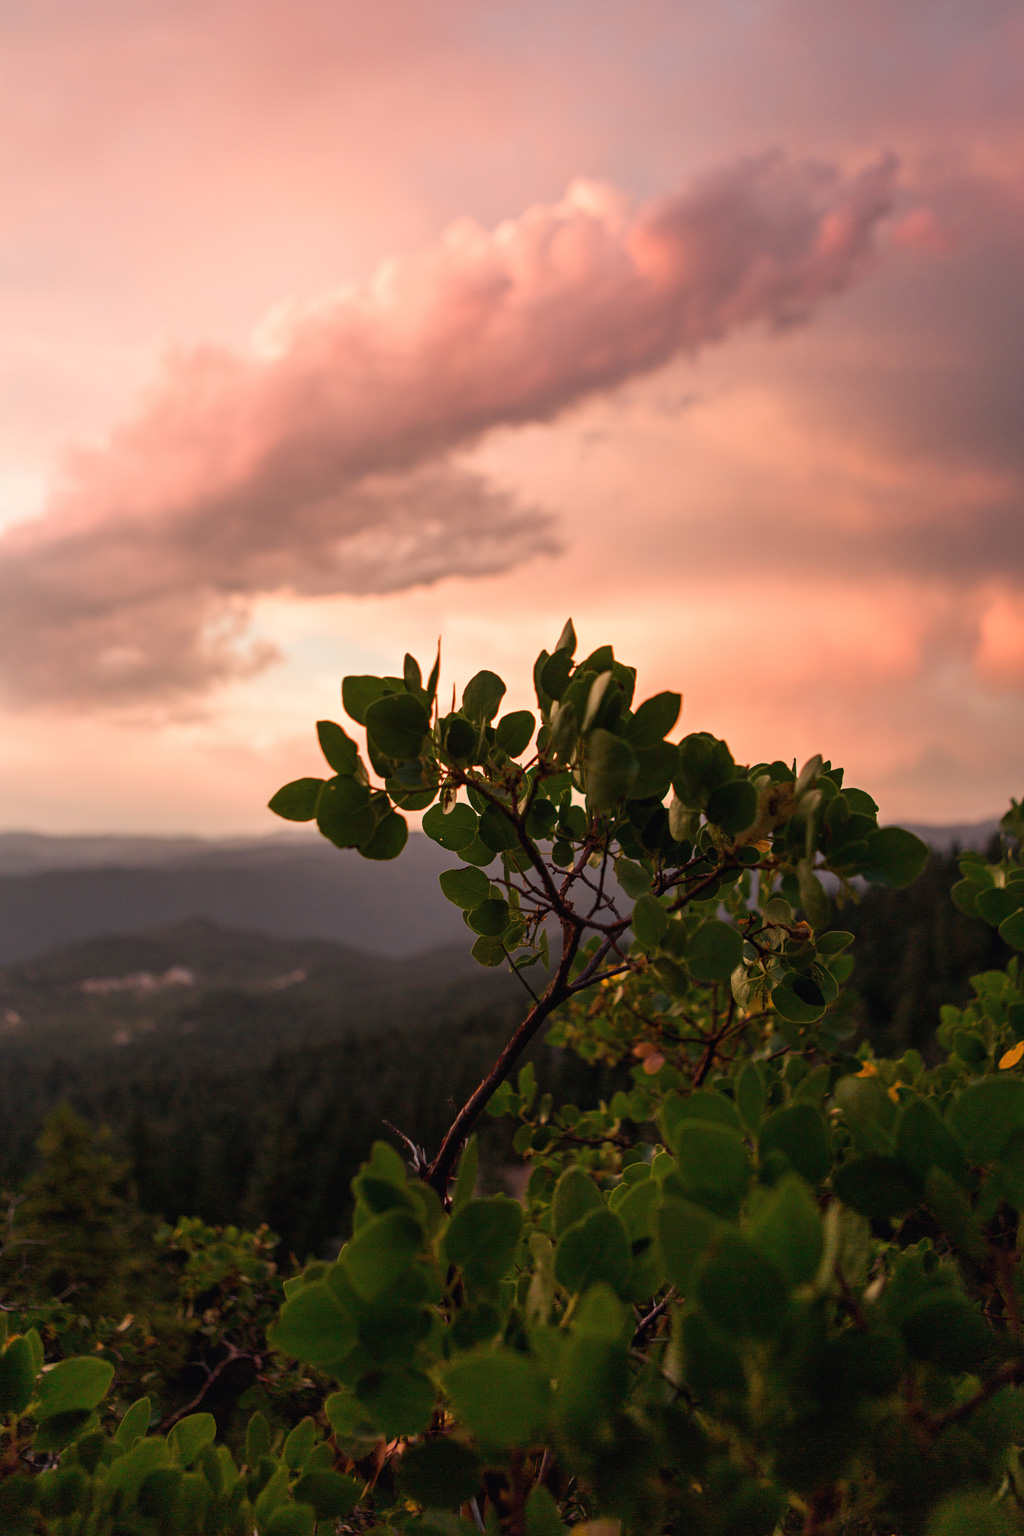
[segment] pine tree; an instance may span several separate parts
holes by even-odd
[[[49,1115],[38,1143],[41,1165],[24,1187],[24,1197],[16,1209],[0,1263],[0,1276],[8,1289],[31,1292],[35,1297],[65,1297],[85,1316],[111,1315],[124,1309],[132,1267],[133,1231],[139,1219],[129,1196],[127,1165],[116,1160],[108,1149],[109,1130],[96,1130],[64,1102]]]

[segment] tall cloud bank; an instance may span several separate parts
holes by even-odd
[[[0,540],[0,680],[11,701],[91,704],[183,699],[266,664],[272,654],[246,640],[251,604],[262,595],[378,594],[438,580],[499,572],[557,546],[551,521],[459,466],[454,457],[494,427],[550,420],[576,403],[758,322],[778,328],[807,317],[821,301],[854,283],[871,261],[875,230],[890,206],[895,164],[886,158],[855,177],[771,154],[707,175],[676,195],[634,208],[608,186],[577,182],[558,205],[533,207],[489,232],[466,220],[451,226],[433,248],[381,265],[369,285],[270,316],[247,354],[203,346],[173,357],[145,404],[101,446],[70,455],[42,517],[13,528]]]

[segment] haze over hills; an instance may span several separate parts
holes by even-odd
[[[117,836],[52,837],[23,831],[0,834],[0,964],[26,960],[55,948],[106,935],[135,934],[158,926],[202,918],[225,927],[254,931],[282,939],[321,939],[386,956],[408,956],[443,945],[463,943],[466,933],[460,914],[443,899],[436,877],[457,860],[421,834],[413,833],[400,861],[377,864],[335,849],[311,829],[259,838],[206,839]],[[995,819],[974,825],[913,828],[937,849],[984,845],[997,827]]]
[[[379,955],[399,957],[466,940],[461,914],[444,900],[438,885],[438,873],[459,861],[416,831],[399,861],[379,864],[333,848],[311,828],[258,837],[211,840],[193,837],[51,836],[28,832],[0,832],[0,964],[26,960],[55,948],[105,935],[138,933],[158,926],[196,919],[285,939],[322,939]],[[994,818],[977,824],[911,828],[940,852],[959,847],[984,847],[999,825]]]
[[[440,871],[458,861],[420,833],[413,833],[400,861],[380,864],[332,847],[313,830],[261,838],[224,839],[129,837],[52,837],[22,832],[0,834],[0,964],[25,960],[59,947],[107,934],[127,934],[200,917],[226,927],[256,931],[284,939],[322,939],[387,956],[405,956],[464,940],[467,933],[459,912],[444,899],[437,882]]]

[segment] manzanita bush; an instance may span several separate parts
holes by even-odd
[[[368,764],[340,724],[317,727],[331,776],[285,785],[271,808],[370,858],[398,857],[408,836],[403,810],[423,811],[423,830],[462,862],[440,877],[445,895],[463,910],[481,964],[511,964],[524,982],[524,1018],[437,1148],[403,1157],[381,1141],[356,1179],[354,1232],[334,1263],[313,1263],[291,1282],[271,1343],[333,1386],[321,1410],[278,1443],[257,1417],[240,1467],[197,1414],[163,1438],[121,1428],[111,1437],[95,1418],[101,1389],[55,1432],[35,1343],[21,1334],[0,1361],[8,1463],[55,1464],[38,1476],[18,1473],[20,1530],[83,1533],[406,1531],[550,1536],[563,1531],[770,1536],[775,1532],[973,1536],[1024,1530],[1024,1307],[1019,1220],[1024,1210],[1024,993],[1019,962],[977,979],[971,1005],[944,1011],[934,1059],[875,1060],[865,1045],[854,1052],[846,999],[850,936],[833,926],[833,901],[852,900],[863,881],[905,886],[922,870],[927,850],[911,833],[878,826],[875,802],[827,762],[736,764],[725,743],[702,731],[672,743],[682,700],[668,692],[634,705],[635,674],[605,646],[579,662],[571,623],[534,669],[538,710],[499,715],[505,684],[481,671],[447,715],[438,708],[438,664],[426,681],[410,656],[400,677],[344,679],[343,707],[365,729]],[[1023,815],[1016,803],[1005,820],[1001,862],[967,854],[955,899],[1024,950]],[[553,1104],[518,1058],[545,1028],[550,1041],[620,1068],[626,1087],[596,1109]],[[515,1117],[515,1149],[533,1165],[523,1201],[477,1195],[476,1125],[484,1113]],[[3,1396],[20,1370],[19,1398]]]

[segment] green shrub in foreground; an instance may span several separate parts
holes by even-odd
[[[605,646],[577,663],[571,624],[534,669],[539,713],[498,714],[505,685],[486,671],[467,684],[460,709],[440,715],[437,666],[426,683],[410,657],[400,678],[346,678],[344,707],[366,730],[369,767],[340,725],[321,721],[318,734],[333,776],[286,785],[271,805],[373,859],[400,855],[407,809],[424,810],[424,830],[463,861],[440,878],[445,895],[463,909],[481,963],[513,965],[524,981],[523,1021],[432,1157],[410,1147],[412,1170],[383,1142],[355,1180],[355,1230],[334,1264],[313,1264],[288,1284],[272,1345],[335,1384],[322,1409],[273,1447],[264,1420],[254,1419],[240,1472],[201,1413],[126,1450],[94,1424],[101,1391],[55,1434],[31,1334],[7,1345],[20,1406],[8,1412],[7,1489],[24,1530],[103,1532],[408,1530],[544,1536],[567,1529],[741,1536],[793,1531],[955,1536],[1023,1530],[1024,1363],[1019,1218],[1024,1209],[1024,997],[1018,963],[976,979],[976,1002],[942,1018],[938,1066],[909,1051],[897,1063],[851,1052],[844,990],[851,964],[821,876],[848,899],[858,879],[904,886],[921,870],[927,850],[907,832],[878,826],[874,802],[827,763],[736,765],[725,744],[702,732],[671,744],[681,700],[668,692],[634,707],[634,674]],[[632,1086],[594,1112],[549,1102],[517,1059],[541,1030],[588,1058],[632,1063]],[[957,897],[1024,949],[1020,807],[1012,807],[1000,864],[967,856]],[[516,1149],[532,1166],[524,1201],[477,1197],[474,1127],[484,1111],[516,1117]]]

